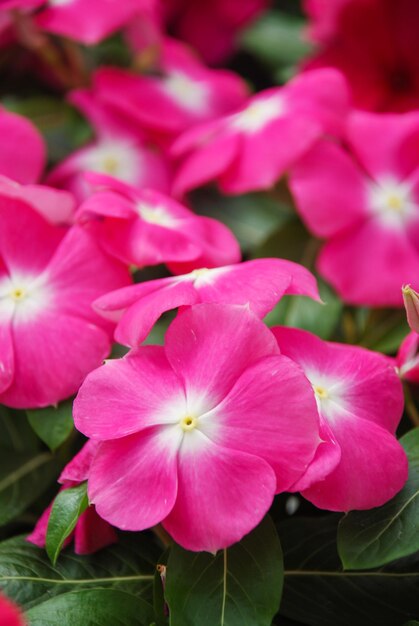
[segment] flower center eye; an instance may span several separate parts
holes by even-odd
[[[390,194],[387,199],[387,203],[389,208],[397,212],[401,212],[403,210],[403,206],[404,204],[403,199],[399,196],[395,194]]]
[[[105,172],[112,175],[117,174],[119,168],[119,164],[117,159],[113,156],[109,155],[104,158],[103,163],[103,168]]]
[[[324,388],[320,386],[314,386],[314,391],[316,395],[319,399],[323,399],[328,398],[329,395],[327,390]]]
[[[180,425],[181,427],[185,432],[193,430],[197,425],[198,421],[197,418],[187,415],[189,416],[185,416],[181,421],[180,419]]]
[[[26,291],[22,288],[14,288],[10,294],[10,295],[13,300],[22,300],[26,295]]]

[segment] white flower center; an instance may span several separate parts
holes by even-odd
[[[30,320],[48,305],[51,299],[51,292],[46,282],[46,278],[44,275],[38,276],[27,276],[16,275],[0,279],[0,320],[5,318],[10,319],[11,317],[18,322],[24,322]]]
[[[151,205],[140,201],[137,205],[137,211],[141,219],[149,223],[158,225],[170,228],[174,226],[178,222],[164,207],[156,206]]]
[[[49,0],[49,3],[47,3],[51,6],[64,6],[73,2],[73,0]]]
[[[208,107],[208,103],[209,95],[207,86],[201,81],[195,81],[185,74],[178,72],[172,72],[162,79],[162,87],[165,93],[175,101],[181,107],[194,112],[204,112]]]
[[[411,191],[411,186],[406,182],[401,182],[391,178],[387,178],[380,181],[369,186],[369,202],[372,212],[377,215],[382,223],[389,226],[403,226],[409,218],[418,213],[418,206],[413,199]]]
[[[242,111],[232,116],[232,126],[241,131],[247,133],[253,133],[259,131],[275,119],[282,115],[284,111],[284,104],[282,99],[277,95],[262,99],[258,99],[251,103]]]
[[[137,183],[140,170],[140,157],[138,149],[128,142],[107,139],[100,141],[90,148],[85,151],[81,159],[81,164],[84,169],[90,170],[95,172],[112,176],[126,182],[133,184]]]
[[[345,393],[345,384],[340,380],[324,374],[320,372],[308,369],[304,371],[312,385],[319,413],[326,419],[332,421],[341,410],[346,408]]]

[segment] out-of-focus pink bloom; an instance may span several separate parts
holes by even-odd
[[[419,333],[419,295],[410,285],[406,285],[402,287],[402,293],[404,305],[406,310],[407,318],[408,323],[411,329],[417,333]]]
[[[334,470],[325,472],[323,466],[329,462],[329,454],[318,455],[309,467],[305,476],[293,486],[294,490],[302,491],[302,495],[318,507],[336,511],[346,511],[354,509],[368,509],[381,505],[395,495],[402,487],[407,478],[407,460],[404,452],[394,435],[403,411],[403,395],[401,383],[388,359],[382,355],[358,347],[325,342],[308,332],[296,329],[276,327],[272,330],[278,341],[281,353],[287,356],[300,365],[312,385],[322,425],[321,439],[332,444],[340,453],[340,459]]]
[[[307,269],[300,265],[289,261],[278,259],[259,259],[215,269],[204,268],[195,270],[189,274],[144,282],[106,294],[95,302],[94,306],[97,311],[112,319],[120,319],[114,335],[119,343],[131,346],[139,345],[146,337],[157,320],[164,312],[177,307],[205,302],[248,305],[255,314],[262,318],[269,312],[284,295],[299,294],[319,299],[315,278]]]
[[[125,267],[103,253],[90,233],[78,226],[68,229],[50,224],[42,216],[19,199],[0,196],[0,403],[17,408],[32,408],[54,404],[76,392],[85,375],[100,364],[110,351],[113,324],[100,317],[91,306],[93,301],[110,290],[129,284],[129,275]]]
[[[78,212],[78,218],[82,221],[92,219],[96,221],[99,240],[104,248],[111,254],[128,264],[133,264],[139,267],[167,263],[176,274],[202,267],[215,267],[240,261],[240,247],[234,236],[226,226],[214,219],[199,216],[169,197],[152,190],[137,190],[121,184],[113,185],[109,180],[108,189],[94,194],[82,204]],[[95,181],[106,180],[99,177],[94,177]]]
[[[117,541],[117,536],[114,529],[96,513],[95,507],[91,505],[80,516],[72,533],[65,541],[65,547],[74,539],[74,549],[77,554],[91,554]],[[76,486],[87,479],[93,457],[99,444],[90,440],[84,446],[81,450],[64,469],[58,481],[63,485],[63,490]],[[40,547],[45,546],[48,523],[52,507],[52,502],[40,517],[32,533],[26,539]]]
[[[210,63],[220,63],[234,51],[236,39],[242,29],[258,16],[269,3],[269,0],[201,0],[197,2],[193,0],[161,0],[163,12],[170,29],[178,37],[186,41],[199,51],[205,60]]]
[[[306,10],[311,19],[309,30],[310,37],[320,43],[320,49],[306,64],[307,68],[334,67],[342,71],[348,80],[356,106],[364,109],[380,111],[402,111],[419,108],[419,59],[417,53],[417,26],[419,18],[419,6],[416,0],[335,0],[306,0],[305,5]]]
[[[184,133],[173,145],[173,155],[183,158],[174,185],[174,192],[178,195],[215,179],[224,193],[236,194],[271,187],[293,163],[305,153],[323,133],[339,133],[348,111],[348,102],[345,84],[340,74],[333,70],[321,70],[300,75],[284,87],[268,89],[253,96],[241,110],[215,121],[203,124]]]
[[[84,434],[101,443],[93,461],[88,480],[89,497],[102,517],[117,527],[133,530],[145,529],[160,522],[179,544],[190,550],[216,551],[237,541],[257,525],[271,505],[274,494],[288,489],[302,474],[313,457],[319,443],[318,416],[311,386],[298,366],[280,353],[272,332],[245,306],[199,304],[189,308],[176,318],[167,331],[165,346],[145,346],[132,351],[123,359],[110,361],[86,377],[74,404],[75,424]]]
[[[19,115],[9,112],[0,106],[0,174],[8,177],[20,183],[33,183],[38,180],[44,168],[46,160],[46,148],[42,137],[39,132],[30,121]]]
[[[419,154],[416,148],[419,137],[419,113],[379,115],[362,112],[353,114],[348,124],[345,140],[346,148],[327,141],[321,141],[295,165],[290,174],[290,184],[298,209],[309,229],[317,236],[327,240],[318,258],[317,266],[320,272],[334,287],[345,301],[359,305],[382,306],[402,306],[401,284],[408,282],[416,284],[419,274]]]
[[[143,10],[148,8],[153,0],[49,0],[45,9],[40,12],[36,19],[38,26],[43,30],[72,39],[87,45],[95,44],[127,24],[132,17]]]
[[[1,626],[25,626],[26,622],[24,621],[23,617],[18,608],[14,603],[2,594],[0,594],[0,622]]]
[[[405,338],[401,344],[396,359],[396,364],[399,375],[404,380],[415,383],[419,383],[419,335],[415,332],[410,332]]]
[[[174,40],[164,39],[161,45],[158,72],[154,75],[140,75],[117,68],[102,68],[95,73],[93,89],[98,99],[112,107],[122,116],[127,116],[134,123],[142,128],[147,128],[155,132],[175,135],[197,123],[217,117],[235,109],[245,102],[248,92],[245,82],[238,75],[226,70],[211,70],[204,66],[188,47]]]
[[[10,179],[0,175],[0,195],[4,198],[14,198],[20,200],[28,204],[46,218],[49,222],[57,224],[70,224],[74,221],[75,209],[76,205],[74,197],[68,192],[56,189],[43,185],[27,184],[29,185],[22,185]]]
[[[168,163],[156,146],[150,143],[145,135],[131,125],[127,119],[116,114],[100,101],[93,90],[76,90],[70,94],[70,101],[79,108],[88,119],[95,132],[95,140],[72,154],[55,168],[46,179],[49,185],[70,190],[79,200],[87,197],[91,191],[84,174],[89,171],[103,174],[137,187],[147,186],[164,191],[169,189],[169,168]]]

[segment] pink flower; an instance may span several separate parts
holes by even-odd
[[[117,541],[117,535],[113,528],[97,514],[94,506],[89,506],[80,516],[72,533],[65,541],[65,547],[74,539],[74,549],[77,554],[91,554]],[[81,450],[64,469],[59,479],[63,486],[62,490],[73,487],[87,480],[91,463],[98,445],[92,441],[88,441]],[[49,519],[52,507],[52,502],[40,517],[32,533],[26,539],[40,547],[45,547],[46,537]]]
[[[396,364],[398,372],[401,378],[408,381],[408,382],[419,383],[419,335],[415,332],[410,332],[405,338],[401,344],[396,359]]]
[[[189,48],[178,42],[165,38],[161,45],[157,73],[153,75],[138,75],[119,68],[102,68],[95,73],[93,88],[99,100],[115,109],[119,114],[127,117],[140,128],[146,128],[156,133],[176,134],[202,121],[212,119],[235,109],[243,104],[248,94],[247,86],[240,77],[228,70],[211,70],[204,66]]]
[[[1,139],[0,148],[0,174],[8,177],[20,183],[33,183],[38,180],[44,168],[46,160],[46,148],[42,137],[39,132],[30,121],[19,115],[11,113],[0,107],[0,135]]]
[[[372,508],[382,504],[394,496],[402,487],[407,478],[407,460],[404,452],[394,435],[403,411],[403,394],[401,384],[389,360],[382,355],[357,347],[325,342],[305,331],[278,327],[272,330],[277,339],[281,352],[300,365],[312,385],[322,425],[321,435],[323,440],[332,444],[340,452],[337,465],[330,471],[330,451],[317,456],[302,480],[296,483],[292,489],[302,491],[302,495],[317,507],[337,511]],[[329,462],[326,473],[323,466]]]
[[[113,326],[94,312],[90,304],[106,292],[130,283],[127,269],[101,251],[90,233],[78,226],[67,229],[50,224],[40,215],[20,200],[0,196],[0,402],[15,408],[41,407],[56,403],[76,392],[85,375],[100,364],[110,351]]]
[[[123,359],[111,361],[87,376],[74,403],[75,424],[84,434],[101,443],[93,461],[88,480],[89,497],[102,517],[117,527],[130,530],[141,530],[161,522],[174,539],[187,549],[213,552],[237,541],[256,526],[270,507],[274,494],[288,489],[302,474],[313,457],[319,443],[318,416],[311,387],[298,366],[281,354],[271,331],[245,306],[199,304],[186,310],[174,320],[167,332],[165,346],[145,346],[132,351]]]
[[[83,113],[87,117],[93,128],[96,136],[95,140],[72,154],[55,168],[48,176],[46,180],[52,186],[70,190],[79,199],[84,199],[91,191],[84,174],[89,171],[100,173],[138,187],[148,186],[164,191],[169,188],[169,165],[156,146],[150,143],[145,135],[136,128],[132,127],[126,118],[117,114],[98,100],[95,92],[91,90],[75,90],[70,95],[70,99]]]
[[[419,108],[419,61],[417,53],[417,25],[419,18],[419,4],[414,0],[306,0],[305,7],[311,20],[310,33],[313,39],[320,43],[320,48],[306,64],[308,68],[334,67],[344,73],[349,83],[356,106],[363,109],[379,111],[402,111]]]
[[[81,205],[78,214],[80,220],[93,219],[97,222],[99,240],[104,248],[111,254],[128,264],[133,264],[141,267],[163,263],[169,264],[173,272],[180,273],[204,266],[213,267],[240,261],[240,248],[235,238],[228,228],[216,220],[199,216],[170,198],[153,190],[136,190],[125,185],[115,184],[100,177],[95,177],[90,180],[108,182],[108,190],[97,192]]]
[[[282,88],[274,88],[263,91],[254,96],[238,111],[215,121],[203,124],[184,133],[173,145],[173,155],[183,157],[174,185],[174,191],[178,195],[215,179],[224,193],[237,194],[271,187],[295,161],[305,153],[324,132],[339,132],[347,111],[347,95],[345,85],[340,75],[331,69],[317,72],[310,72],[299,76]]]
[[[198,3],[194,0],[166,0],[163,4],[169,26],[172,32],[192,45],[203,57],[208,63],[220,63],[234,51],[236,40],[241,30],[253,20],[269,4],[268,0],[202,0]]]
[[[120,343],[131,346],[139,345],[146,337],[157,320],[164,312],[177,307],[205,302],[232,304],[246,304],[260,318],[264,317],[284,295],[300,294],[319,299],[315,278],[305,267],[289,261],[277,259],[259,259],[239,264],[226,266],[215,269],[202,268],[185,275],[154,280],[141,283],[106,294],[97,300],[94,304],[95,309],[107,317],[120,320],[115,332],[115,339]]]
[[[125,25],[135,15],[149,5],[149,0],[49,0],[47,7],[39,13],[36,20],[39,27],[46,31],[69,38],[87,45],[92,45],[97,43]]]
[[[3,626],[25,626],[25,622],[19,610],[15,604],[4,595],[0,594],[0,624]]]
[[[401,285],[407,282],[415,283],[419,275],[419,157],[415,146],[419,138],[419,113],[400,115],[377,115],[365,113],[354,113],[349,122],[345,139],[346,148],[327,141],[321,141],[297,163],[291,172],[290,184],[298,209],[309,229],[317,236],[327,240],[317,261],[319,271],[334,287],[343,299],[353,304],[377,306],[402,306]]]

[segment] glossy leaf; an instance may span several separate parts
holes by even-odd
[[[270,519],[266,517],[263,522],[240,542],[225,550],[221,550],[214,556],[208,553],[197,553],[189,552],[175,545],[171,550],[167,564],[166,597],[169,606],[171,626],[242,626],[270,626],[274,615],[278,608],[281,596],[283,573],[281,548],[276,531]]]
[[[83,483],[75,487],[63,490],[57,495],[54,501],[49,518],[46,539],[46,550],[51,562],[55,565],[66,538],[72,533],[81,514],[88,508],[87,483]]]
[[[339,525],[338,534],[338,546],[339,554],[345,569],[367,569],[374,568],[419,551],[419,427],[407,433],[400,441],[409,457],[409,478],[404,488],[391,500],[382,506],[368,511],[354,511],[345,516]]]
[[[66,401],[55,407],[53,406],[37,410],[27,411],[27,415],[29,422],[33,429],[43,442],[52,450],[57,449],[70,435],[73,430],[72,405],[72,401]]]

